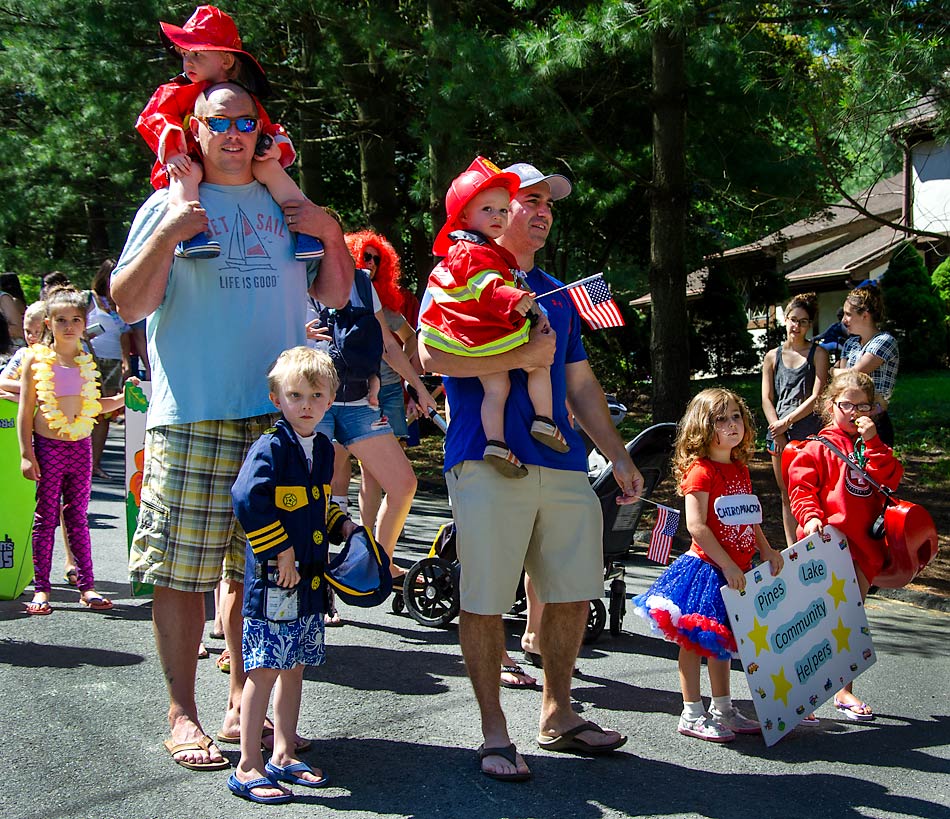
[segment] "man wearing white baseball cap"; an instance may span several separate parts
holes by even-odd
[[[580,319],[570,299],[562,292],[539,300],[547,312],[524,345],[494,356],[463,357],[419,345],[425,368],[444,374],[451,419],[445,443],[445,470],[458,532],[458,552],[461,568],[460,642],[480,710],[484,742],[478,752],[482,773],[493,778],[518,782],[530,778],[530,771],[511,740],[499,693],[499,669],[505,642],[501,615],[510,608],[523,566],[530,576],[544,609],[539,641],[545,675],[537,745],[545,750],[593,755],[611,752],[626,743],[626,737],[582,719],[571,707],[571,676],[587,619],[589,600],[603,595],[601,511],[587,479],[585,447],[568,420],[567,405],[595,443],[614,463],[614,473],[623,492],[622,503],[633,503],[644,485],[611,420],[603,393],[591,369],[580,336]],[[552,203],[571,194],[571,182],[560,174],[545,174],[529,163],[517,163],[504,170],[517,175],[522,182],[510,206],[509,225],[498,243],[515,256],[531,290],[541,295],[562,285],[535,265],[535,255],[544,247],[553,222]],[[512,388],[504,414],[509,446],[529,471],[528,477],[511,482],[481,460],[486,441],[480,418],[480,375],[508,370]],[[570,446],[561,454],[538,443],[530,435],[533,412],[523,368],[550,366],[555,419]]]

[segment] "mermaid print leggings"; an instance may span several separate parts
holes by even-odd
[[[83,592],[94,588],[94,580],[87,512],[91,493],[92,451],[91,437],[72,442],[33,435],[34,451],[41,475],[37,485],[37,499],[33,529],[33,556],[35,573],[34,588],[36,592],[50,592],[50,577],[55,533],[60,517],[60,499],[63,504],[63,518],[70,547],[75,558],[78,577],[78,588]]]

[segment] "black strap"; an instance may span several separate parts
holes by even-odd
[[[860,472],[867,481],[876,489],[883,494],[887,502],[893,502],[893,492],[870,476],[866,469],[849,459],[838,447],[822,436],[809,436],[807,440],[816,440],[825,446],[850,467],[855,469]]]

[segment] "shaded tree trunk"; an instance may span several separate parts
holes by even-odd
[[[685,161],[686,109],[685,46],[683,33],[659,27],[652,36],[653,183],[651,201],[651,230],[649,275],[652,301],[651,339],[650,344],[653,380],[653,422],[678,421],[689,398],[689,373],[688,320],[686,300],[686,216],[688,204]]]

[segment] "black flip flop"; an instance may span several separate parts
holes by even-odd
[[[483,745],[478,748],[477,752],[481,773],[489,777],[500,781],[517,782],[522,782],[532,779],[532,774],[530,771],[526,773],[519,773],[517,772],[508,774],[494,773],[481,768],[481,763],[486,757],[494,755],[499,756],[510,762],[512,765],[517,766],[517,750],[515,745],[512,743],[507,746],[488,748]]]

